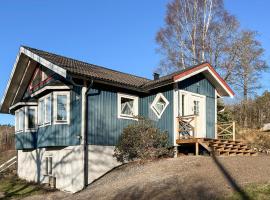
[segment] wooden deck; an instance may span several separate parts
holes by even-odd
[[[188,138],[186,139],[177,139],[176,142],[179,146],[179,147],[188,148],[194,150],[194,154],[196,155],[200,155],[203,150],[203,152],[207,151],[209,155],[214,154],[219,156],[221,155],[228,156],[243,155],[248,156],[252,156],[257,155],[257,152],[249,148],[246,144],[241,141],[227,140],[216,139],[204,138]]]

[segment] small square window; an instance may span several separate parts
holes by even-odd
[[[163,94],[159,93],[155,98],[152,104],[151,103],[151,108],[157,116],[159,118],[160,118],[165,110],[169,103],[169,102],[165,97]]]
[[[118,117],[121,118],[128,118],[126,119],[135,118],[138,114],[138,97],[129,95],[122,94],[118,94]]]

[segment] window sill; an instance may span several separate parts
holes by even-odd
[[[120,119],[125,119],[138,121],[138,118],[137,117],[129,116],[121,116],[121,115],[117,117]]]

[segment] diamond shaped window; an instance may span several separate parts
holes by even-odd
[[[169,103],[169,102],[162,93],[158,93],[160,94],[157,94],[152,104],[151,103],[151,108],[155,114],[156,114],[158,118],[161,118],[162,115]]]

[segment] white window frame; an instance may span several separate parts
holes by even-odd
[[[118,114],[118,118],[125,119],[127,119],[138,120],[137,115],[138,117],[138,96],[131,95],[120,93],[118,93],[117,96],[117,102]],[[126,115],[121,113],[121,98],[126,98],[134,100],[133,109],[133,113],[135,114],[131,115]]]
[[[54,124],[70,124],[70,91],[63,91],[59,92],[53,92],[53,118]],[[57,110],[58,112],[57,103],[57,96],[60,95],[66,95],[67,97],[67,120],[57,120]]]
[[[24,118],[25,122],[25,127],[24,125],[25,129],[25,132],[32,132],[37,130],[38,122],[37,117],[38,119],[37,112],[37,106],[29,106],[25,107],[25,114]],[[29,120],[28,113],[28,109],[34,109],[35,111],[35,128],[29,128]]]
[[[49,94],[44,96],[38,100],[38,125],[39,127],[43,127],[46,126],[51,125],[52,119],[52,106],[53,104],[52,95],[51,93]],[[49,108],[51,108],[49,112],[50,112],[50,121],[46,121],[47,111],[46,107],[48,103],[48,99],[50,96],[50,101],[51,107]],[[44,108],[43,108],[44,110],[44,114],[40,112],[40,101],[44,100],[42,101],[44,101],[44,106],[43,104]],[[41,114],[45,115],[44,116],[44,121],[42,123],[40,122],[41,116]]]
[[[151,107],[152,111],[156,114],[156,116],[160,119],[162,115],[166,109],[169,104],[169,102],[165,96],[161,93],[158,93],[155,98],[150,107]],[[165,103],[164,109],[160,112],[162,113],[158,113],[156,110],[155,106],[159,100],[161,97]]]
[[[25,120],[24,122],[25,118],[25,107],[23,107],[15,111],[15,132],[18,133],[24,132],[25,124]],[[21,120],[24,120],[23,121],[23,125],[22,129],[19,129],[20,124]],[[22,111],[23,112],[23,116],[22,119],[21,118],[19,113]]]
[[[52,155],[49,155],[45,156],[45,175],[50,176],[54,175],[53,174],[53,156]],[[49,173],[49,167],[50,169],[49,165],[49,161],[51,157],[51,173]],[[47,162],[48,159],[48,164]]]

